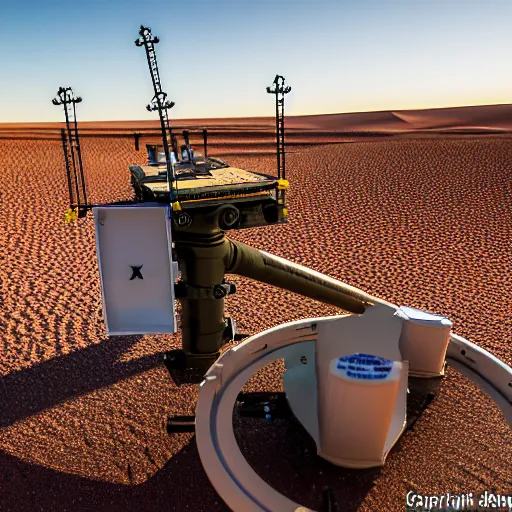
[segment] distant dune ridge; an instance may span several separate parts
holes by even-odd
[[[313,146],[376,140],[397,139],[410,139],[476,137],[487,135],[509,138],[512,133],[512,105],[494,105],[422,110],[414,110],[287,116],[285,123],[287,153],[293,153]],[[275,117],[242,117],[234,118],[172,119],[171,126],[179,136],[184,128],[191,130],[191,142],[198,151],[202,145],[201,128],[208,128],[208,143],[210,155],[221,154],[226,156],[247,155],[273,155],[275,151]],[[84,142],[90,138],[131,139],[130,143],[144,153],[145,144],[161,141],[159,122],[156,114],[153,120],[79,122],[80,136]],[[0,141],[32,140],[61,141],[60,129],[64,127],[63,123],[0,123]]]
[[[434,109],[325,114],[301,116],[286,116],[286,125],[291,131],[304,129],[324,131],[361,132],[397,134],[397,133],[433,130],[501,131],[506,132],[512,130],[512,103],[502,105],[472,106]],[[238,130],[244,129],[267,130],[274,127],[274,117],[243,117],[233,118],[176,119],[171,122],[178,126],[202,126],[221,129],[232,127]],[[146,130],[158,128],[158,120],[152,121],[99,121],[79,123],[82,130]],[[9,131],[28,130],[53,130],[61,128],[64,123],[0,123],[0,135]]]

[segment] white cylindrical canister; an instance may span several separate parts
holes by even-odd
[[[382,465],[384,460],[385,444],[395,407],[400,381],[400,374],[402,363],[366,354],[355,354],[331,360],[326,389],[326,395],[322,399],[323,406],[320,411],[320,433],[321,447],[319,455],[337,465],[347,467],[373,467]]]
[[[409,361],[409,373],[415,375],[436,376],[442,374],[452,325],[451,321],[444,317],[408,307],[403,306],[399,309],[403,317],[405,314],[399,345],[403,360]]]

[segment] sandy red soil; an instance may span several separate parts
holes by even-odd
[[[49,140],[0,140],[1,259],[0,406],[0,511],[227,510],[204,474],[192,434],[167,435],[164,422],[168,414],[192,414],[197,390],[194,386],[175,387],[162,364],[162,353],[179,345],[179,336],[107,337],[104,331],[92,220],[69,225],[62,222],[66,204],[66,183],[60,142]],[[510,138],[483,137],[380,140],[304,148],[288,156],[290,223],[284,226],[239,231],[229,236],[319,270],[397,304],[422,308],[449,316],[456,331],[512,365],[511,273],[512,205],[512,146]],[[403,510],[406,492],[436,493],[492,490],[512,493],[512,434],[497,407],[466,379],[449,369],[437,398],[393,450],[382,470],[354,471],[335,467],[316,457],[310,442],[301,430],[282,420],[267,425],[257,420],[235,420],[242,449],[257,472],[277,489],[307,506],[318,507],[322,486],[332,487],[344,511]],[[237,294],[226,302],[228,311],[236,318],[240,331],[253,333],[289,320],[339,313],[336,309],[235,276],[230,280],[239,284]],[[135,152],[132,138],[90,138],[83,139],[82,146],[90,196],[95,203],[131,198],[128,165],[144,162],[144,151]],[[228,157],[231,164],[267,172],[276,168],[272,155],[246,155]],[[277,364],[252,379],[248,389],[279,389],[281,368]],[[334,130],[328,115],[324,124],[308,130]],[[248,149],[243,138],[228,149]]]

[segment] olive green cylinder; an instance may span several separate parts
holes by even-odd
[[[179,299],[181,304],[182,336],[182,349],[189,354],[216,354],[224,343],[225,324],[224,319],[224,298],[212,298],[212,291],[214,287],[223,284],[227,263],[230,259],[232,247],[219,227],[219,214],[225,209],[221,207],[214,210],[198,210],[191,212],[192,223],[186,227],[173,226],[173,238],[182,280],[186,285],[187,295]]]
[[[175,227],[173,236],[182,279],[189,291],[184,297],[180,298],[182,313],[182,349],[189,354],[216,354],[225,342],[224,297],[214,298],[211,293],[215,286],[223,284],[226,273],[237,274],[293,292],[356,314],[362,314],[367,307],[382,301],[346,284],[287,260],[250,247],[240,242],[226,239],[223,232],[219,227],[219,213],[223,211],[223,207],[207,212],[194,212],[192,223],[187,227]]]
[[[292,262],[250,247],[240,242],[232,242],[234,257],[227,272],[238,274],[293,292],[356,314],[362,314],[367,307],[382,301],[346,284]]]
[[[180,298],[182,321],[182,341],[183,349],[186,353],[207,354],[218,352],[224,341],[224,298],[205,297],[200,295],[211,294],[212,288],[222,283],[225,275],[226,259],[230,249],[228,242],[220,232],[218,236],[213,236],[208,240],[203,239],[198,242],[190,240],[175,240],[175,247],[177,252],[183,279],[191,293],[201,296]]]

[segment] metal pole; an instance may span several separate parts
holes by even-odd
[[[187,153],[190,162],[194,161],[193,160],[190,146],[189,135],[189,131],[187,130],[183,130],[183,135],[185,142]]]
[[[284,93],[281,102],[282,100],[282,106],[281,127],[281,134],[282,156],[282,178],[286,180],[285,171],[285,145],[284,124]],[[283,192],[283,197],[284,195],[284,190]]]
[[[72,141],[70,131],[69,115],[68,110],[68,102],[66,96],[66,92],[62,87],[62,91],[64,95],[63,104],[64,104],[65,118],[66,123],[68,144],[69,144],[72,162],[73,168],[73,174],[76,190],[76,206],[79,207],[80,197],[79,188],[78,177],[76,169],[76,164],[75,157],[72,146]]]
[[[278,179],[282,178],[281,177],[281,162],[279,146],[279,106],[278,93],[278,89],[277,76],[276,79],[276,90],[275,94],[276,98],[276,143],[277,163]]]
[[[66,130],[61,128],[61,136],[64,154],[65,161],[68,186],[69,195],[70,201],[70,207],[73,208],[76,206],[73,200],[73,189],[71,177],[71,171],[69,165],[69,156],[67,150]]]
[[[203,129],[203,133],[204,149],[204,157],[207,158],[207,129]]]
[[[169,187],[172,187],[171,183],[175,180],[171,169],[171,164],[169,151],[169,147],[167,139],[167,132],[163,117],[164,116],[160,115],[160,121],[165,154],[166,158],[167,179]],[[158,105],[160,110],[162,107],[160,101],[160,97],[156,96]]]
[[[87,210],[87,197],[86,193],[85,180],[83,170],[81,152],[78,134],[78,131],[76,115],[76,107],[75,109],[76,102],[72,100],[74,122],[76,147],[78,155],[80,175],[80,177],[82,188],[84,204],[85,210]]]
[[[162,92],[154,44],[159,42],[158,37],[153,37],[149,28],[142,26],[138,34],[142,37],[135,41],[136,46],[144,46],[154,89],[155,95],[153,99],[153,107],[151,104],[146,107],[150,111],[155,110],[154,103],[156,103],[159,114],[164,150],[166,158],[167,180],[168,191],[172,203],[174,199],[173,195],[175,178],[174,171],[174,167],[171,162],[167,130],[169,131],[170,141],[174,149],[174,138],[167,114],[167,109],[172,107],[174,103],[166,101],[166,93]]]

